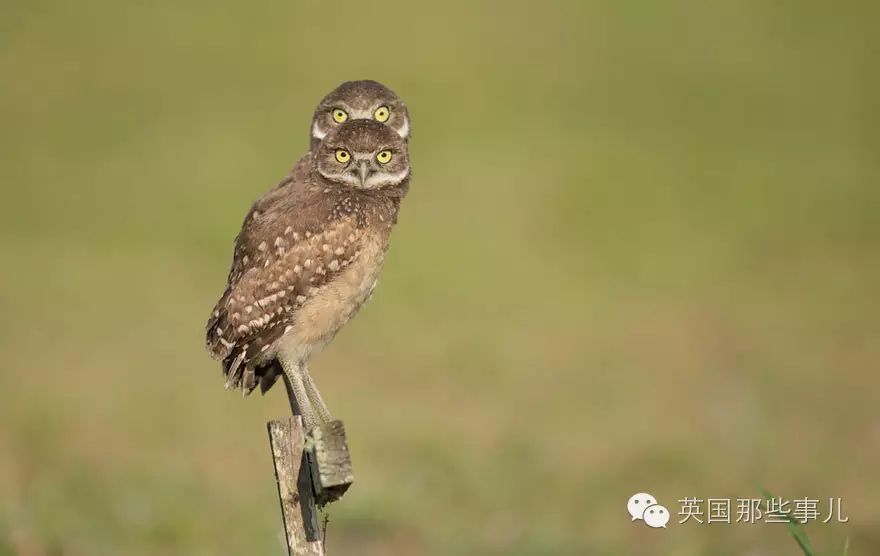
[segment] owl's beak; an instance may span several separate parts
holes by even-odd
[[[368,161],[364,160],[360,160],[358,170],[360,181],[361,187],[365,187],[365,184],[370,171],[368,167]]]

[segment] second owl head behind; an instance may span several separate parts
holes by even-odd
[[[395,131],[399,137],[406,141],[410,133],[409,115],[405,104],[395,93],[380,83],[371,80],[345,81],[322,99],[315,110],[310,131],[311,137],[311,148],[313,152],[329,133],[344,123],[353,120],[373,120],[381,123]]]
[[[379,189],[397,186],[408,180],[410,175],[410,168],[406,141],[391,128],[374,120],[356,119],[344,123],[326,135],[312,156],[312,168],[326,180],[358,189]]]

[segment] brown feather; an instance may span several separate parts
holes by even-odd
[[[280,338],[304,325],[296,321],[301,308],[318,299],[352,266],[365,264],[359,261],[364,256],[375,257],[376,244],[383,254],[402,198],[407,192],[408,177],[396,185],[372,189],[360,189],[324,178],[316,169],[318,163],[315,156],[307,156],[311,169],[306,175],[291,175],[253,204],[235,241],[234,254],[227,285],[206,324],[206,345],[212,356],[222,360],[228,387],[241,388],[246,395],[259,385],[263,393],[273,385],[282,371],[273,356]],[[369,141],[377,126],[400,144],[400,139],[384,126],[371,122],[354,121],[339,130],[349,133],[348,141]],[[356,296],[358,306],[347,310],[337,326],[343,325],[365,300]],[[382,265],[380,257],[372,264]]]

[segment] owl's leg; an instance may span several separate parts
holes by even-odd
[[[303,381],[309,397],[320,419],[324,423],[328,423],[333,420],[333,418],[314,382],[310,374],[306,365],[303,365]]]
[[[282,359],[281,363],[284,370],[284,379],[293,413],[302,415],[303,423],[306,430],[312,429],[316,422],[314,410],[304,383],[303,375],[305,369],[301,364],[289,362]]]

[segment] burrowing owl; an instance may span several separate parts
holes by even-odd
[[[316,107],[310,128],[310,152],[300,158],[291,173],[302,176],[308,172],[310,156],[320,144],[327,134],[347,121],[357,119],[370,119],[383,123],[396,131],[400,137],[407,141],[410,134],[409,114],[406,105],[393,91],[380,83],[370,80],[345,81],[323,98]]]
[[[392,91],[380,83],[370,80],[344,82],[322,99],[314,112],[311,129],[311,149],[315,149],[328,133],[346,121],[356,119],[372,119],[385,124],[395,130],[402,139],[407,140],[410,132],[408,111],[402,100]]]
[[[264,392],[273,384],[282,368],[308,427],[316,423],[316,416],[327,422],[331,417],[306,368],[312,353],[326,345],[371,296],[387,250],[392,226],[396,223],[400,203],[409,188],[410,170],[406,141],[391,128],[374,120],[352,119],[325,134],[310,157],[308,172],[301,176],[290,175],[284,180],[293,185],[264,211],[251,210],[237,238],[228,284],[207,323],[207,346],[213,356],[221,360],[228,385],[249,393],[259,384]]]
[[[310,151],[300,158],[287,176],[294,178],[283,180],[261,198],[251,209],[263,212],[278,200],[290,195],[289,188],[305,182],[311,167],[311,156],[326,135],[348,121],[356,119],[371,119],[391,127],[407,143],[410,133],[410,123],[408,110],[402,99],[386,86],[373,80],[357,80],[342,83],[324,97],[316,107],[310,126]]]

